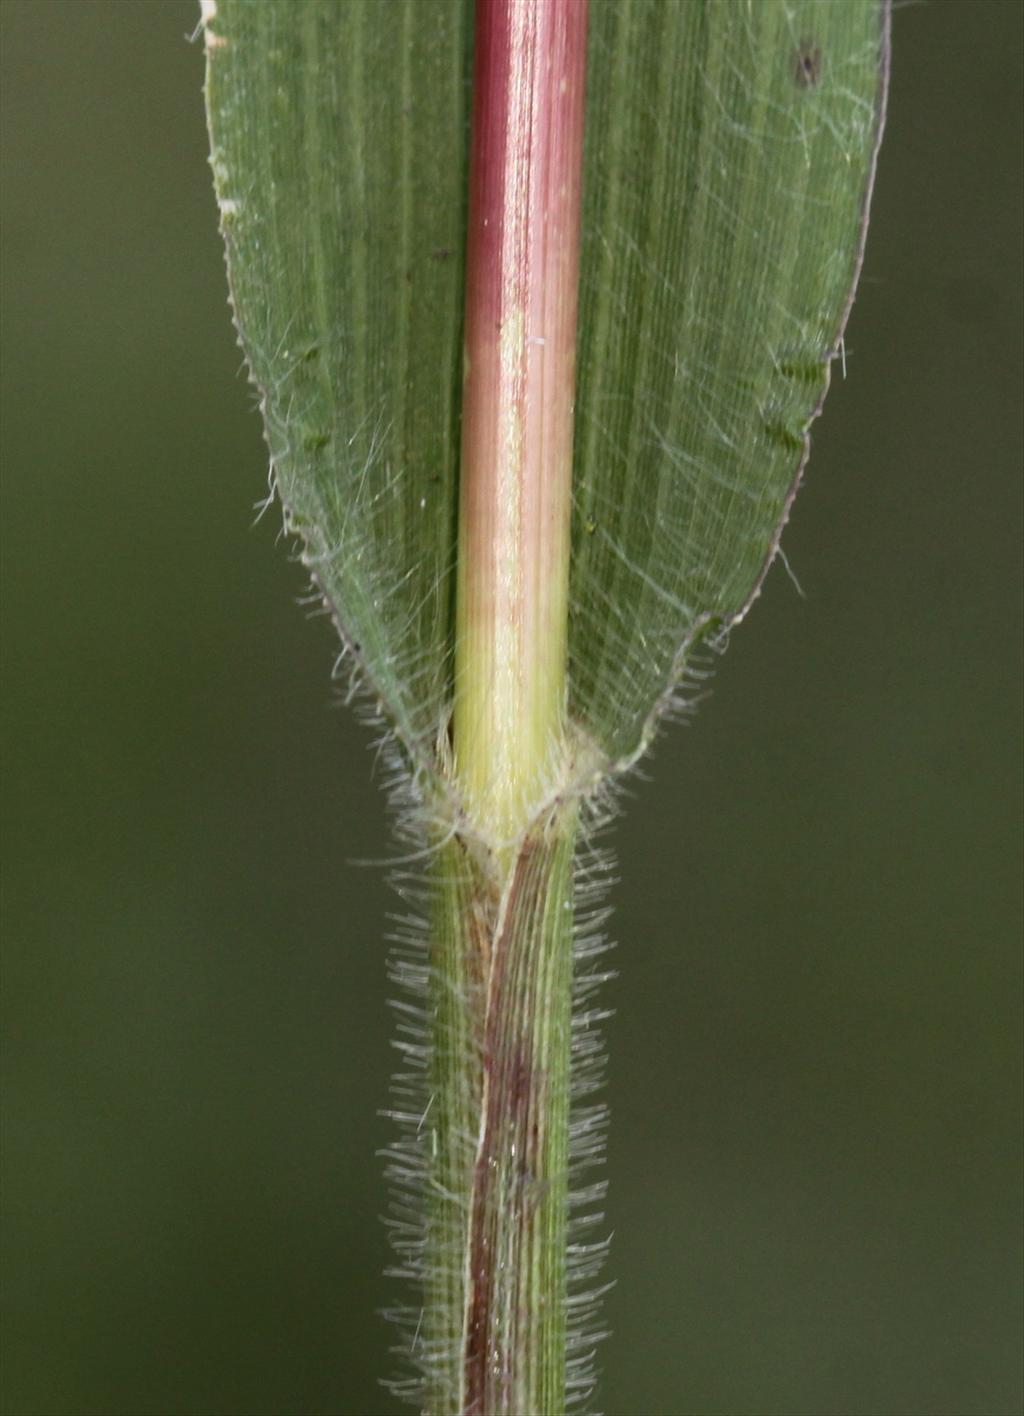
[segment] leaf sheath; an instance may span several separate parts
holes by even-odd
[[[573,922],[572,871],[576,812],[556,807],[527,832],[501,885],[460,840],[442,849],[435,864],[435,923],[431,975],[435,1044],[432,1053],[429,1133],[424,1139],[429,1180],[427,1279],[430,1290],[419,1355],[428,1373],[428,1409],[435,1416],[501,1416],[561,1410],[565,1387],[566,1257]]]

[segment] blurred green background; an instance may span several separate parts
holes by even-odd
[[[366,734],[331,702],[329,627],[295,607],[304,579],[277,540],[277,510],[252,526],[267,461],[231,329],[208,170],[193,3],[3,2],[3,451],[5,1098],[4,1410],[14,1416],[386,1413],[396,1409],[377,1381],[391,1370],[379,1171],[391,1050],[382,936],[395,903],[382,872],[346,863],[391,849]],[[716,673],[711,703],[664,738],[615,835],[621,881],[613,891],[620,977],[609,989],[612,1276],[601,1407],[614,1416],[697,1413],[1012,1413],[1020,1410],[1020,237],[1021,6],[944,0],[896,11],[893,97],[862,291],[848,335],[848,379],[835,385],[785,547],[808,598],[800,600],[780,567]]]

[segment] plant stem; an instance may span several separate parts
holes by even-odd
[[[555,1416],[565,1405],[566,1244],[572,965],[572,863],[575,835],[575,808],[557,807],[527,833],[499,890],[489,869],[457,838],[437,857],[431,1016],[434,1038],[428,1146],[429,1204],[426,1305],[420,1355],[428,1374],[427,1409],[431,1416]]]
[[[452,746],[461,830],[436,853],[431,982],[432,1053],[426,1306],[422,1347],[431,1416],[527,1416],[564,1410],[566,1382],[566,1260],[572,965],[572,874],[577,812],[566,786],[571,768],[566,728],[569,542],[587,0],[478,0],[467,260],[466,325]]]
[[[487,834],[512,842],[563,773],[572,443],[587,0],[478,0],[467,255],[466,324],[456,628],[454,745],[460,789],[474,823]]]

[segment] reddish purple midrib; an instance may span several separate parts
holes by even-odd
[[[477,0],[466,269],[465,370],[462,406],[455,726],[455,758],[472,808],[507,831],[520,806],[534,797],[547,765],[547,743],[564,728],[569,537],[587,12],[587,0]],[[491,807],[485,800],[492,778],[507,799]]]

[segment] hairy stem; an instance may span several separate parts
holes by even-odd
[[[429,1118],[430,1196],[426,1309],[421,1355],[428,1373],[427,1410],[434,1416],[552,1416],[565,1408],[565,1286],[572,964],[572,862],[575,834],[575,808],[559,806],[537,821],[520,842],[502,886],[496,889],[492,872],[458,839],[447,844],[437,860],[432,1015],[434,1032],[432,1102]]]
[[[587,0],[478,0],[467,260],[466,322],[452,747],[463,826],[436,856],[431,1020],[434,1033],[428,1167],[430,1186],[424,1356],[431,1416],[526,1416],[563,1411],[565,1402],[567,1192],[572,968],[572,868],[577,813],[566,787],[571,767],[566,728],[568,582],[580,201]]]

